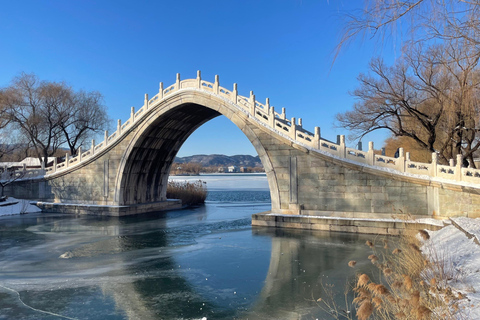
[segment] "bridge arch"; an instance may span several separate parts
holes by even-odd
[[[230,101],[204,91],[188,89],[178,91],[155,107],[147,118],[139,126],[127,146],[119,166],[115,186],[115,201],[121,205],[130,205],[142,203],[148,203],[166,200],[166,191],[170,169],[174,159],[183,144],[191,134],[203,124],[216,117],[223,115],[233,122],[246,136],[253,145],[266,171],[272,202],[272,207],[278,206],[280,201],[277,181],[271,160],[259,138],[249,124],[249,118],[247,113],[239,113],[238,108]]]
[[[159,92],[150,100],[146,94],[143,106],[137,112],[132,108],[130,118],[122,124],[119,119],[115,133],[105,132],[104,140],[96,145],[94,140],[88,150],[79,152],[75,157],[66,156],[64,161],[43,170],[25,172],[30,178],[38,174],[37,178],[20,180],[9,185],[6,191],[14,197],[45,200],[44,209],[70,212],[109,215],[123,215],[140,213],[173,206],[178,207],[178,202],[165,202],[168,173],[175,155],[188,136],[204,123],[223,114],[243,131],[255,148],[266,170],[272,201],[272,212],[276,214],[301,215],[310,229],[314,227],[307,216],[322,215],[337,217],[374,218],[391,217],[392,213],[404,212],[416,216],[438,216],[445,217],[461,214],[472,216],[480,216],[480,169],[462,168],[461,154],[450,166],[439,165],[434,153],[430,164],[414,162],[400,149],[398,159],[374,153],[373,143],[369,143],[368,152],[346,147],[344,136],[340,136],[336,143],[321,138],[318,126],[311,132],[303,128],[301,119],[287,119],[285,109],[278,113],[269,103],[259,103],[251,91],[249,97],[239,95],[235,84],[232,91],[220,86],[217,76],[214,83],[203,80],[198,72],[196,79],[180,80],[178,73],[175,83],[164,89],[161,82]],[[256,218],[256,225],[263,225],[299,227],[300,223],[292,217],[263,215]]]

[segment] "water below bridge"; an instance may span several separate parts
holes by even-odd
[[[207,175],[199,178],[207,182],[209,193],[206,205],[190,209],[122,218],[62,215],[45,213],[0,218],[0,319],[271,319],[330,319],[318,306],[317,299],[326,297],[321,283],[338,292],[338,304],[344,305],[344,290],[346,282],[353,279],[356,271],[371,269],[371,264],[365,258],[370,252],[364,244],[367,236],[351,234],[256,228],[251,227],[251,214],[269,210],[271,202],[265,175],[239,175]],[[346,265],[351,259],[363,262],[354,270]],[[200,177],[174,177],[181,180],[196,180]]]

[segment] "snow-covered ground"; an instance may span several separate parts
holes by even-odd
[[[12,197],[8,197],[6,201],[0,203],[0,216],[11,215],[22,214],[26,213],[41,212],[39,208],[34,205],[30,204],[30,200],[17,199]]]
[[[449,286],[454,290],[466,295],[466,299],[462,299],[459,305],[467,319],[480,319],[480,245],[476,243],[472,236],[480,237],[480,219],[463,218],[451,218],[453,224],[435,232],[429,231],[431,238],[423,243],[422,250],[429,257],[431,261],[436,260],[444,263],[446,272],[450,273],[451,277],[448,281]],[[464,318],[459,315],[459,319],[466,319]]]

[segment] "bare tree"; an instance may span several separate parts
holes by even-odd
[[[8,120],[26,139],[40,160],[47,164],[48,157],[55,155],[60,146],[67,145],[74,155],[79,147],[88,136],[98,131],[100,127],[106,125],[107,121],[105,108],[101,104],[101,95],[96,92],[74,92],[72,88],[64,83],[41,81],[33,74],[23,74],[13,79],[9,87],[0,89],[0,109],[5,110]]]
[[[462,154],[473,162],[473,154],[480,146],[478,139],[478,121],[480,114],[478,103],[480,96],[480,75],[477,69],[478,59],[472,59],[468,51],[447,45],[433,46],[425,50],[419,45],[409,51],[392,67],[387,67],[380,58],[373,59],[370,64],[371,75],[361,74],[358,78],[360,85],[352,94],[359,99],[352,110],[336,115],[340,125],[352,131],[354,138],[360,138],[370,132],[381,129],[387,129],[394,137],[407,137],[417,142],[421,149],[431,152],[438,152],[441,162],[446,163],[457,154]]]
[[[23,74],[14,79],[10,86],[0,91],[2,99],[3,106],[8,114],[9,119],[19,130],[22,134],[26,136],[33,147],[39,159],[46,163],[48,156],[52,155],[64,141],[60,129],[59,125],[62,120],[58,116],[57,111],[62,108],[61,105],[66,104],[69,99],[70,91],[64,84],[41,82],[35,75],[27,74]]]
[[[415,43],[421,42],[438,41],[446,42],[451,41],[456,42],[461,41],[465,44],[475,49],[475,55],[479,55],[480,47],[480,2],[476,0],[469,1],[463,0],[366,0],[364,8],[351,14],[347,14],[347,20],[342,37],[337,47],[337,53],[352,40],[362,36],[383,40],[389,35],[393,35],[393,38],[403,37],[408,41]]]
[[[109,120],[107,116],[106,110],[102,102],[104,97],[98,92],[91,92],[79,91],[73,95],[70,107],[67,111],[67,115],[65,121],[60,124],[62,130],[71,153],[72,154],[76,154],[78,150],[79,146],[83,145],[87,140],[103,130],[108,126]]]

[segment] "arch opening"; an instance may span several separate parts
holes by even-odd
[[[241,126],[232,119],[233,114],[227,106],[211,108],[207,103],[180,103],[173,106],[166,106],[154,113],[138,131],[125,152],[123,164],[120,168],[119,185],[116,192],[119,205],[132,205],[149,203],[161,201],[166,201],[166,192],[170,170],[176,155],[189,136],[201,126],[207,122],[223,114],[236,125],[247,137],[251,141],[265,168],[271,167],[269,158],[255,134],[248,126]],[[274,171],[267,173],[273,208],[274,199],[279,195],[275,192],[276,184],[268,175],[274,176]],[[272,193],[272,184],[275,184],[274,190]]]

